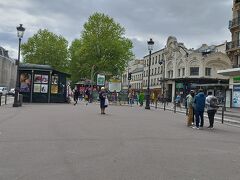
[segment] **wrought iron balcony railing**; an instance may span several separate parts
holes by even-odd
[[[240,48],[240,40],[236,41],[228,42],[226,46],[226,50],[232,50],[230,49]]]

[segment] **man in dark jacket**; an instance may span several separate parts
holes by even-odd
[[[195,112],[196,122],[196,126],[195,128],[199,129],[199,116],[201,119],[200,128],[202,128],[204,124],[204,115],[203,117],[205,105],[205,100],[206,98],[202,89],[199,89],[198,93],[195,98]]]

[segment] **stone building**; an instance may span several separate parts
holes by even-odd
[[[231,61],[231,67],[228,69],[223,70],[219,70],[218,73],[222,75],[228,76],[230,77],[229,88],[229,89],[226,94],[226,105],[228,106],[235,107],[239,108],[240,106],[240,0],[233,0],[233,5],[232,12],[233,10],[232,20],[229,21],[229,27],[228,27],[231,33],[232,37],[232,41],[227,43],[226,50],[227,55],[228,55]]]
[[[10,88],[14,88],[15,87],[16,79],[16,69],[17,71],[15,64],[15,60],[11,59],[8,54],[8,51],[1,47],[0,48],[0,86],[6,86],[10,91]]]
[[[186,48],[183,43],[178,42],[175,37],[170,36],[167,41],[165,48],[158,51],[152,53],[151,59],[150,76],[150,87],[151,93],[161,94],[165,94],[165,97],[169,99],[169,101],[173,101],[176,95],[176,94],[180,94],[184,98],[191,89],[203,88],[207,91],[212,91],[216,94],[222,93],[225,91],[225,87],[228,83],[228,77],[223,76],[217,73],[218,70],[226,69],[231,67],[231,61],[224,52],[227,43],[216,46],[214,45],[210,46],[203,44],[200,48],[195,50]],[[147,89],[148,77],[148,69],[149,55],[144,57],[145,65],[143,73],[143,89]],[[159,65],[159,61],[161,62]]]
[[[128,90],[129,85],[132,89],[139,91],[141,88],[142,90],[142,79],[143,77],[142,72],[143,74],[144,61],[142,60],[137,59],[129,61],[128,65],[125,70],[123,74],[122,75],[122,90]],[[131,73],[131,80],[128,80],[128,74]]]

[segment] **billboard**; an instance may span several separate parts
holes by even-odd
[[[120,92],[121,90],[121,81],[110,81],[109,84],[109,91],[112,92],[117,91],[115,92]]]
[[[104,86],[105,84],[105,75],[102,75],[98,74],[97,77],[97,85],[100,86]]]

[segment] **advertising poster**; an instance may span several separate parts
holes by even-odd
[[[234,85],[233,88],[233,96],[232,97],[233,99],[232,104],[233,102],[232,106],[235,107],[240,107],[240,85]]]
[[[41,83],[48,83],[48,75],[42,75],[41,79]]]
[[[21,73],[20,76],[20,92],[30,92],[31,84],[31,74],[25,73]]]
[[[97,85],[100,86],[104,86],[105,84],[105,75],[102,75],[98,74],[97,77]]]
[[[40,93],[41,85],[42,84],[34,84],[34,93]]]
[[[112,92],[117,91],[115,92],[120,92],[121,90],[121,82],[111,82],[110,80],[109,85],[109,91]]]
[[[51,86],[51,93],[53,94],[57,94],[58,92],[58,85],[54,84]]]
[[[34,77],[34,83],[41,83],[41,80],[42,78],[40,74],[35,74]]]
[[[48,91],[48,85],[46,84],[41,84],[41,93],[47,93]]]
[[[52,84],[58,84],[58,76],[54,75],[53,77],[52,75]]]

